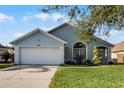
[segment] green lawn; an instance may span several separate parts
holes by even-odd
[[[13,63],[0,63],[0,69],[12,66],[16,65]]]
[[[67,67],[63,68],[63,67],[58,68],[58,69],[52,80],[50,85],[49,86],[49,87],[54,88],[118,88],[116,87],[121,88],[123,87],[124,89],[124,65],[111,65],[113,66],[99,67],[92,67],[76,68],[71,68]]]

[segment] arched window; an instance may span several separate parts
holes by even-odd
[[[83,60],[86,59],[86,45],[85,44],[81,42],[78,42],[74,44],[73,49],[73,59],[74,59],[78,56],[82,56]]]

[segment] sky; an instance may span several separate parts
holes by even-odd
[[[15,6],[11,5],[0,5],[0,43],[4,45],[10,45],[9,42],[16,38],[20,37],[21,36],[28,32],[29,32],[36,28],[40,28],[44,30],[45,31],[47,31],[63,23],[65,22],[63,21],[67,21],[66,16],[65,14],[61,14],[56,12],[51,14],[45,14],[40,12],[39,9],[45,6],[37,5],[20,5]],[[111,36],[108,38],[106,40],[113,44],[119,42],[124,41],[124,31],[122,31],[112,30],[114,31],[110,31]],[[59,21],[57,20],[61,18],[63,18],[64,19]],[[84,5],[83,7],[85,7]],[[103,38],[102,36],[101,38]]]

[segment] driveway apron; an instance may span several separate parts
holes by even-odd
[[[57,66],[40,66],[36,65],[38,66],[34,65],[17,65],[19,66],[15,66],[3,69],[0,70],[0,87],[3,88],[47,88],[50,83],[51,79],[51,77],[52,79],[57,69]]]

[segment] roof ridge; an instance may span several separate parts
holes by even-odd
[[[64,22],[64,23],[57,25],[51,29],[46,32],[50,32],[58,28],[67,24],[71,24],[68,22]]]

